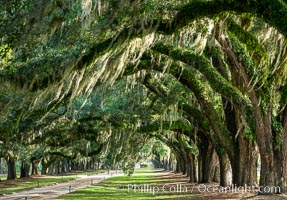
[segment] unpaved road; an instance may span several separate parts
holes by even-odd
[[[24,199],[31,200],[29,199],[40,200],[53,199],[60,196],[76,190],[78,189],[87,187],[93,184],[99,183],[99,182],[112,176],[118,176],[123,174],[115,174],[115,172],[111,172],[110,174],[105,173],[97,174],[89,176],[84,176],[78,179],[67,182],[60,183],[55,185],[41,187],[15,193],[7,195],[1,196],[0,197],[1,200],[26,200]]]

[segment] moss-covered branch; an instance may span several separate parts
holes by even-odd
[[[152,49],[168,56],[172,58],[183,62],[191,66],[199,71],[206,77],[209,82],[210,86],[217,92],[218,92],[231,101],[236,102],[240,106],[245,106],[250,102],[239,90],[230,83],[215,69],[205,57],[201,56],[190,51],[185,49],[179,48],[175,48],[171,45],[165,44],[159,41]]]
[[[183,120],[179,120],[171,122],[162,122],[158,121],[148,125],[140,127],[139,132],[157,132],[161,130],[181,131],[191,131],[191,126],[187,120],[185,120],[181,119]]]

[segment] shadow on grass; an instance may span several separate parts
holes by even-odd
[[[86,188],[58,198],[56,199],[61,200],[67,200],[67,199],[71,200],[82,199],[109,200],[146,200],[161,199],[165,199],[181,197],[188,197],[193,196],[195,195],[189,194],[177,194],[161,193],[157,193],[153,194],[152,192],[147,193],[135,192],[132,191],[128,192],[128,190],[120,190],[113,188],[109,188],[97,186],[93,186],[93,187]]]

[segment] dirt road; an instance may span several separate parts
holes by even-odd
[[[95,184],[98,183],[103,180],[109,178],[113,176],[118,176],[123,174],[117,174],[114,172],[110,172],[110,174],[105,173],[97,174],[89,176],[84,176],[78,179],[72,181],[60,183],[55,185],[41,187],[16,193],[3,196],[0,196],[0,200],[26,200],[24,199],[30,200],[28,199],[40,200],[53,199],[64,194],[74,191],[78,189],[87,187],[91,185],[91,184]]]

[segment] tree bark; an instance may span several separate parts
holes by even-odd
[[[29,177],[30,164],[29,166],[28,162],[24,161],[22,161],[21,164],[20,174],[20,178],[24,178]]]
[[[267,112],[264,116],[260,108],[255,108],[256,128],[256,137],[260,153],[261,162],[260,181],[260,189],[259,193],[262,194],[274,193],[274,191],[270,189],[275,187],[275,183],[278,182],[274,180],[276,179],[274,168],[275,167],[274,158],[272,135],[272,119],[271,121],[272,113],[271,107],[270,105]]]
[[[194,157],[190,152],[188,156],[189,164],[189,171],[188,169],[189,182],[194,183],[196,182],[196,176],[195,171],[196,173],[195,166],[195,159]]]
[[[280,146],[279,150],[276,152],[274,154],[279,156],[275,157],[276,169],[277,175],[276,173],[277,179],[277,184],[280,186],[281,190],[280,192],[285,193],[287,193],[287,107],[285,107],[283,114],[282,121],[282,125],[283,129],[282,134],[282,143]]]
[[[198,167],[199,175],[198,179],[199,183],[207,183],[211,180],[209,180],[210,175],[209,171],[210,173],[209,167],[210,169],[210,165],[209,165],[211,161],[209,160],[213,157],[211,156],[214,149],[213,146],[204,133],[200,133],[199,135],[198,133],[198,147],[199,151],[198,162]]]
[[[220,186],[221,186],[225,187],[229,185],[228,180],[228,179],[227,175],[230,168],[230,164],[228,156],[225,152],[220,152],[216,151],[219,153],[217,153],[219,158],[220,168]]]
[[[7,180],[13,180],[17,178],[16,171],[16,159],[12,158],[14,157],[8,156],[6,159],[8,171],[7,178]]]
[[[38,174],[38,167],[40,160],[35,160],[31,162],[32,164],[32,175],[37,174]]]

